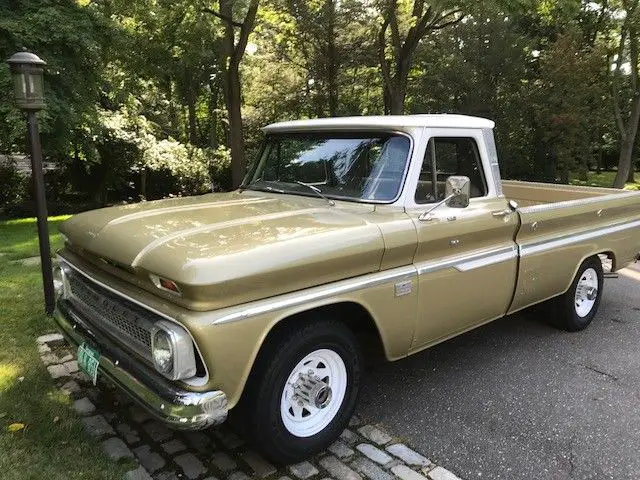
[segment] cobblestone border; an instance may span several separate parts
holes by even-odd
[[[152,418],[129,399],[107,383],[94,387],[87,376],[80,372],[73,354],[60,334],[53,333],[37,338],[38,350],[42,360],[57,386],[72,399],[71,407],[76,411],[88,434],[101,443],[106,454],[115,461],[135,464],[136,468],[126,473],[125,480],[248,480],[252,479],[293,480],[461,480],[456,475],[432,462],[427,458],[396,439],[380,426],[364,423],[355,416],[336,442],[324,452],[298,464],[277,468],[245,445],[244,441],[226,425],[205,431],[187,432],[174,431]]]

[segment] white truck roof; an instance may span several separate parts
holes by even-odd
[[[263,128],[264,132],[269,133],[279,131],[320,130],[336,130],[394,128],[401,129],[409,127],[459,128],[493,129],[495,122],[484,118],[453,114],[420,114],[416,115],[361,116],[325,118],[279,122],[271,124]]]

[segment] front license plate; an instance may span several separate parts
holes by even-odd
[[[98,351],[87,344],[84,343],[79,346],[78,350],[77,361],[79,369],[88,375],[91,379],[94,385],[96,385],[100,355]]]

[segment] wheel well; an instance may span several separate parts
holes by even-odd
[[[615,255],[612,251],[608,251],[604,252],[600,252],[600,253],[596,255],[601,258],[599,259],[602,261],[605,272],[609,269],[605,268],[607,264],[605,263],[607,259],[610,260],[611,264],[610,270],[611,272],[615,272],[617,268],[616,260]]]
[[[386,360],[384,345],[374,319],[367,309],[355,302],[340,302],[315,308],[294,314],[281,320],[270,330],[263,343],[263,348],[276,337],[298,327],[305,322],[320,321],[324,319],[338,319],[346,325],[354,334],[358,340],[366,363],[378,363]]]

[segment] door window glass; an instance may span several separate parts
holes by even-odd
[[[442,201],[445,197],[445,182],[449,176],[465,176],[470,179],[471,187],[471,198],[487,196],[487,189],[480,156],[476,141],[469,137],[432,137],[429,142],[423,162],[415,195],[415,200],[417,204],[431,203]]]

